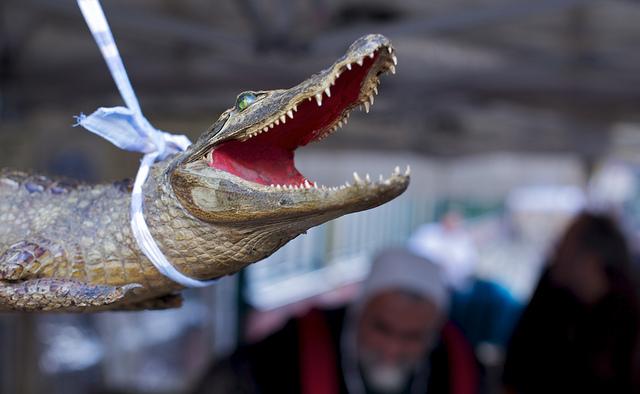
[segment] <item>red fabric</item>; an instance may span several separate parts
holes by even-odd
[[[299,320],[299,347],[301,392],[304,394],[339,394],[339,386],[336,368],[336,356],[328,325],[321,312],[316,309],[312,310]]]
[[[442,333],[442,338],[446,348],[449,367],[449,374],[450,390],[451,394],[475,394],[478,392],[479,382],[478,371],[472,347],[457,327],[450,322],[445,324]]]

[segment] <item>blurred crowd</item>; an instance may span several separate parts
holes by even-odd
[[[640,393],[639,303],[634,258],[619,224],[606,214],[585,211],[574,217],[548,257],[531,299],[524,306],[501,284],[476,276],[477,255],[472,238],[466,233],[462,215],[451,210],[439,222],[421,226],[404,247],[384,250],[375,257],[369,274],[356,297],[347,305],[337,308],[315,308],[297,316],[263,339],[242,345],[230,356],[213,363],[198,383],[196,393],[442,393]]]

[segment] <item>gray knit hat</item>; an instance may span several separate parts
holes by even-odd
[[[365,302],[378,293],[385,290],[402,289],[421,295],[433,302],[444,313],[448,312],[449,302],[449,293],[441,267],[422,257],[415,254],[404,248],[395,248],[383,251],[374,258],[370,273],[363,285],[363,292],[360,298],[361,302]]]

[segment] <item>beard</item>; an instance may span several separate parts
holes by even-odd
[[[394,364],[383,363],[374,351],[361,350],[359,359],[360,363],[360,368],[364,382],[369,387],[377,392],[388,393],[393,393],[402,391],[407,384],[412,374],[415,367],[415,363],[406,361],[399,362]]]

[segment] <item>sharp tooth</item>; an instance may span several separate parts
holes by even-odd
[[[331,86],[334,86],[335,84],[335,80],[332,80],[330,83]]]
[[[374,57],[374,53],[373,52],[369,54],[369,56],[372,60]]]
[[[396,166],[394,169],[394,175],[398,175],[400,173],[400,169],[399,166]]]
[[[272,122],[268,127],[271,129],[273,129],[274,128],[274,124]]]
[[[365,112],[368,113],[369,113],[370,103],[366,101],[364,103],[365,108]]]
[[[281,115],[280,118],[280,120],[283,124],[286,123],[286,119],[285,115]]]
[[[327,189],[325,185],[321,185],[321,189],[324,190],[326,190]]]
[[[353,175],[353,177],[356,183],[362,183],[362,181],[357,172],[354,172]]]
[[[314,188],[316,188],[317,190],[318,186],[317,182],[314,182],[313,184]]]
[[[309,181],[305,179],[304,184],[304,185],[307,189],[311,188],[311,184],[308,182]]]
[[[262,129],[264,132],[268,131],[269,128],[270,127],[266,126]]]
[[[350,187],[351,186],[349,182],[347,182],[349,181],[345,182],[345,186],[348,187]]]
[[[374,103],[374,97],[375,96],[371,95],[369,96],[369,100],[372,106]]]
[[[345,189],[345,187],[346,186],[342,185],[338,188],[341,190]]]
[[[371,182],[370,175],[367,173],[365,177],[366,182],[369,183]]]
[[[358,60],[357,61],[356,63],[360,66],[363,66],[363,60],[362,58]]]
[[[396,64],[397,66],[398,61],[397,63],[397,57],[394,55],[392,55],[392,60],[395,66]]]
[[[276,186],[273,184],[271,184],[270,187],[272,187],[272,188]]]
[[[282,190],[282,187],[279,183],[276,187],[277,190]]]
[[[330,97],[331,96],[330,87],[326,87],[328,88],[325,88],[324,92],[326,93],[327,97]]]
[[[396,74],[396,72],[395,65],[394,67],[393,65],[389,67],[390,70],[392,74]]]
[[[339,120],[338,123],[338,127],[342,127],[343,125],[342,120]]]
[[[346,125],[348,121],[348,116],[343,119],[343,124]]]
[[[408,164],[405,172],[406,177],[407,176],[410,175],[411,170],[409,165]]]
[[[287,111],[287,116],[292,119],[293,119],[293,114],[292,110],[288,110],[290,111]]]
[[[377,86],[374,85],[373,90],[376,95],[378,94],[378,90]]]
[[[297,110],[297,105],[294,105],[293,107],[293,111],[296,112],[297,112],[298,108]]]
[[[391,54],[392,52],[392,48],[391,47],[387,47],[388,53]]]
[[[274,123],[276,124],[274,125],[279,125],[280,123],[279,119],[276,119]]]
[[[322,95],[320,94],[316,94],[315,96],[318,106],[321,106],[322,104]]]
[[[346,67],[348,70],[351,70],[352,68],[351,64],[347,64]]]
[[[312,101],[312,98],[310,97],[308,97],[308,101]]]
[[[336,75],[335,79],[338,79],[340,77],[341,73],[339,72],[337,72]]]

